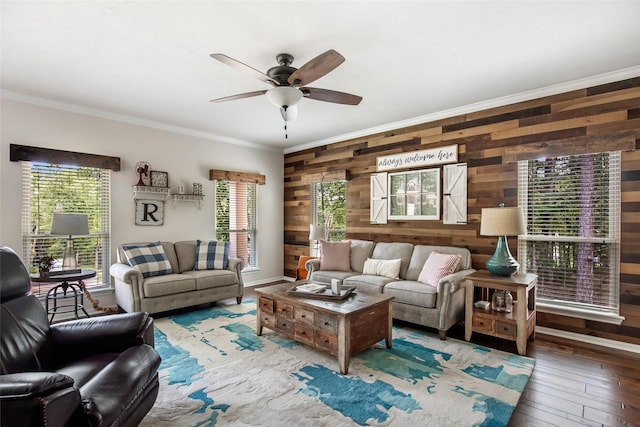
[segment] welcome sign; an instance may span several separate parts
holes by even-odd
[[[417,167],[457,162],[457,145],[441,147],[433,149],[403,153],[395,155],[377,157],[377,171],[384,171],[397,169]]]

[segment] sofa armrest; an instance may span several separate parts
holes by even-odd
[[[74,320],[51,325],[52,355],[56,361],[62,362],[66,360],[80,358],[87,355],[99,353],[121,352],[130,347],[142,344],[148,344],[153,345],[153,320],[148,313],[134,312]]]
[[[127,264],[121,263],[113,263],[110,268],[110,275],[124,283],[134,286],[136,286],[143,283],[144,278],[140,272],[131,266]]]
[[[68,425],[74,414],[80,406],[80,392],[74,385],[74,380],[66,375],[50,372],[23,372],[11,374],[0,375],[0,425],[38,426],[47,425]]]
[[[465,277],[466,276],[476,271],[475,269],[464,269],[443,277],[439,282],[437,288],[438,293],[447,292],[453,293],[463,288],[462,283]]]
[[[238,278],[239,285],[241,290],[242,291],[244,287],[243,283],[242,270],[244,266],[242,259],[234,257],[229,257],[228,268],[229,270],[234,271]]]
[[[316,271],[320,270],[320,259],[318,258],[314,258],[306,261],[305,266],[306,271],[307,269],[307,278],[310,278],[311,274]]]

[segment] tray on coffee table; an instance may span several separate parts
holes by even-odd
[[[314,298],[332,300],[343,300],[349,297],[353,292],[356,288],[354,287],[342,288],[339,294],[334,294],[331,290],[330,286],[326,286],[322,289],[316,292],[311,292],[307,291],[297,290],[298,287],[301,286],[309,285],[309,283],[304,283],[295,285],[287,291],[287,294],[307,298]]]

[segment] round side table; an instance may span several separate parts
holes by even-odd
[[[76,319],[79,319],[79,310],[83,312],[86,317],[90,317],[84,307],[84,279],[96,277],[96,270],[83,270],[78,273],[51,275],[32,274],[30,277],[33,282],[48,283],[61,283],[48,291],[45,301],[45,308],[47,313],[50,317],[49,322],[52,323],[56,314],[63,313],[73,312]],[[73,299],[73,304],[58,304],[66,299]],[[53,304],[50,308],[50,302]]]

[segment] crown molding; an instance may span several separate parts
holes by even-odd
[[[396,122],[386,124],[354,132],[323,139],[287,148],[283,152],[287,154],[320,146],[368,136],[376,134],[457,116],[535,99],[623,80],[640,76],[640,65],[624,69],[588,77],[581,79],[531,90],[462,106]]]

